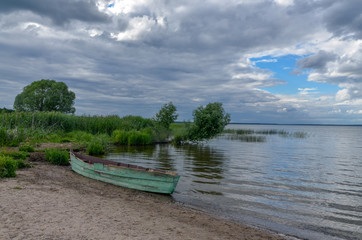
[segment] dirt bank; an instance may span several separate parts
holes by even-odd
[[[0,179],[0,239],[108,239],[205,239],[248,239],[252,240],[261,239],[275,240],[283,238],[272,234],[218,219],[196,210],[185,208],[174,203],[171,197],[162,195],[141,192],[114,186],[83,177],[75,173],[68,167],[53,166],[46,163],[36,163],[36,167],[17,171],[17,177],[10,179]]]

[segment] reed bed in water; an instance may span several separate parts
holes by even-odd
[[[291,137],[303,138],[307,136],[307,133],[303,132],[288,132],[284,130],[268,129],[263,130],[245,129],[227,129],[223,132],[226,133],[240,135],[251,135],[253,134],[258,135],[256,134],[265,135],[273,135],[277,134],[282,136]]]
[[[246,142],[265,142],[267,137],[263,136],[257,136],[260,135],[274,135],[278,134],[279,136],[286,137],[304,138],[307,137],[307,133],[303,132],[288,132],[284,130],[268,129],[261,130],[247,129],[225,129],[223,133],[227,134],[227,138],[231,140],[238,140]]]

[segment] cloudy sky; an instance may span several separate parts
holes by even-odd
[[[164,103],[171,101],[177,106],[180,120],[192,120],[192,109],[210,102],[222,102],[226,111],[230,113],[233,122],[346,124],[362,124],[362,0],[356,0],[186,0],[180,1],[158,0],[59,0],[55,1],[37,0],[0,0],[0,107],[12,108],[15,96],[21,92],[23,87],[34,81],[42,79],[52,79],[65,82],[76,95],[76,114],[98,114],[139,115],[152,118]]]

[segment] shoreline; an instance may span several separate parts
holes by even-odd
[[[72,171],[70,167],[61,167],[42,162],[36,162],[34,168],[18,170],[16,178],[10,178],[0,179],[0,235],[0,239],[137,239],[227,239],[274,240],[291,239],[285,236],[265,230],[244,225],[210,215],[202,211],[175,203],[170,196],[137,191],[108,184],[80,176]]]

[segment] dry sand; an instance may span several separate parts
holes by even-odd
[[[217,218],[197,210],[186,208],[174,203],[171,197],[162,195],[148,193],[122,188],[83,177],[75,173],[68,167],[53,166],[46,163],[36,163],[35,167],[17,171],[17,177],[9,179],[0,179],[0,240],[15,239],[37,240],[46,239],[147,239],[247,239],[253,240],[262,239],[275,240],[283,238],[274,234],[262,231]]]

